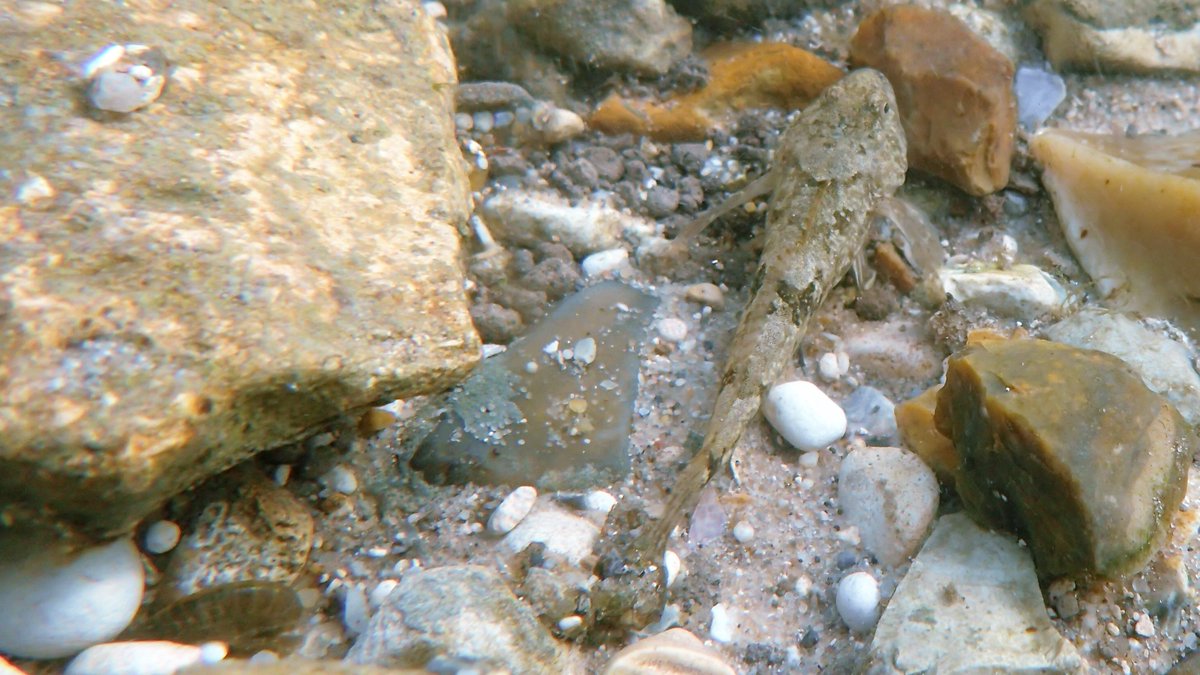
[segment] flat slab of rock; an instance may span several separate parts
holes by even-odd
[[[1044,51],[1055,67],[1103,72],[1118,71],[1141,73],[1160,71],[1200,72],[1200,3],[1193,0],[1036,0],[1025,7],[1025,16],[1041,35]]]
[[[876,68],[886,74],[894,89],[908,143],[909,166],[933,174],[974,195],[990,194],[1008,183],[1016,123],[1016,103],[1012,91],[1013,63],[949,12],[909,5],[895,5],[880,10],[863,20],[851,43],[851,62]]]
[[[1082,666],[1076,648],[1056,631],[1047,615],[1033,564],[1027,552],[1011,537],[980,529],[963,513],[942,516],[897,589],[878,624],[870,648],[869,662],[864,671],[873,675],[890,673],[1043,672],[1075,672]]]
[[[83,3],[7,30],[0,57],[12,65],[0,77],[4,90],[20,92],[14,104],[0,107],[0,155],[9,159],[0,189],[24,199],[0,208],[0,501],[42,507],[94,534],[124,532],[164,498],[263,449],[286,442],[346,409],[442,388],[461,377],[477,360],[479,349],[464,297],[456,228],[469,213],[469,191],[450,116],[455,69],[445,38],[413,1],[401,0],[345,11],[297,2],[231,9],[189,0],[149,17],[119,5]],[[74,64],[118,37],[162,48],[175,70],[157,102],[128,115],[84,111]],[[110,36],[99,26],[121,27]]]
[[[1094,575],[1117,578],[1140,569],[1162,544],[1186,490],[1187,474],[1196,446],[1196,432],[1166,399],[1148,389],[1127,364],[1110,354],[1039,340],[993,340],[976,344],[949,358],[945,383],[938,396],[935,418],[938,429],[953,441],[960,457],[955,486],[966,507],[982,522],[1014,531],[1024,537],[1043,577]]]

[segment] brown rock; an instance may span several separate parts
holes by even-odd
[[[894,413],[903,445],[921,458],[935,473],[942,484],[953,485],[959,459],[953,443],[950,439],[938,431],[934,419],[938,394],[942,385],[935,385],[915,397],[897,405]]]
[[[844,74],[841,70],[810,52],[782,43],[717,45],[704,51],[703,57],[709,65],[710,82],[700,90],[677,96],[663,103],[628,100],[614,94],[603,101],[589,120],[591,127],[610,134],[630,133],[649,136],[661,141],[682,141],[702,139],[743,111],[756,108],[801,109]]]
[[[22,104],[0,107],[0,156],[11,159],[0,189],[11,195],[30,174],[44,177],[56,197],[0,209],[0,507],[22,506],[66,519],[93,534],[125,532],[166,497],[261,450],[297,437],[344,410],[442,388],[463,375],[477,359],[478,346],[463,296],[456,229],[469,212],[468,188],[450,117],[455,67],[438,26],[410,0],[362,7],[354,12],[286,0],[282,5],[225,7],[187,0],[151,15],[117,4],[74,4],[35,30],[12,29],[0,45],[6,86],[20,89]],[[164,95],[146,108],[119,118],[81,111],[69,54],[80,60],[105,44],[95,26],[118,26],[141,42],[162,47],[175,69]]]
[[[1197,446],[1195,431],[1163,397],[1149,390],[1124,362],[1107,354],[1039,340],[990,341],[978,342],[949,359],[944,387],[939,394],[935,418],[938,429],[952,439],[961,459],[955,480],[958,493],[974,517],[989,525],[1014,530],[1028,542],[1041,576],[1047,577],[1093,575],[1117,577],[1139,570],[1164,542],[1168,526],[1185,493],[1188,469]]]
[[[937,176],[974,195],[990,194],[1002,188],[1008,183],[1016,120],[1016,105],[1012,92],[1013,66],[1010,60],[969,29],[963,22],[948,13],[916,6],[897,5],[881,9],[863,21],[851,43],[851,63],[876,68],[886,74],[894,89],[908,141],[909,165]]]

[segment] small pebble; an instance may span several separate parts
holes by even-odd
[[[473,125],[475,130],[481,133],[487,133],[492,131],[494,119],[492,113],[487,111],[480,111],[473,114]]]
[[[1019,123],[1027,129],[1033,129],[1043,124],[1066,97],[1066,87],[1062,78],[1055,73],[1028,66],[1022,66],[1016,71],[1013,87],[1017,99]]]
[[[589,365],[595,360],[597,353],[596,341],[590,337],[586,337],[576,342],[573,347],[573,359],[578,363],[585,365]]]
[[[569,633],[583,625],[583,618],[577,615],[571,615],[561,619],[557,622],[557,626],[560,632],[565,633]]]
[[[248,661],[250,665],[268,665],[278,663],[280,660],[280,656],[275,652],[268,650],[260,650],[252,655]]]
[[[682,566],[681,560],[675,552],[669,550],[664,553],[663,562],[665,573],[665,585],[669,588],[677,578]]]
[[[853,433],[865,435],[872,443],[891,442],[896,439],[898,432],[895,416],[895,404],[879,390],[869,386],[861,386],[841,403],[847,418],[848,429]]]
[[[275,467],[273,474],[273,480],[279,488],[287,485],[292,471],[292,466],[287,464],[282,464]]]
[[[725,304],[724,295],[720,288],[714,284],[710,283],[699,283],[688,286],[685,290],[684,295],[685,299],[689,301],[710,307],[715,310],[723,309]]]
[[[875,625],[879,617],[879,607],[880,595],[877,581],[867,572],[855,572],[843,578],[837,587],[836,608],[843,621],[852,631],[862,633],[870,631]]]
[[[45,178],[37,174],[31,174],[18,188],[15,195],[18,203],[25,205],[29,205],[41,200],[51,198],[57,193]]]
[[[565,561],[568,565],[579,565],[585,557],[591,555],[600,534],[599,528],[587,519],[552,506],[534,510],[527,516],[505,537],[504,542],[511,552],[518,553],[534,543],[544,544],[546,556]]]
[[[794,589],[798,596],[805,599],[811,592],[813,587],[813,583],[810,577],[803,575],[795,581]]]
[[[1141,613],[1134,626],[1134,632],[1139,636],[1145,638],[1149,638],[1154,636],[1156,632],[1154,623],[1147,613]]]
[[[223,659],[227,650],[222,643],[213,643],[201,647],[164,641],[130,641],[99,644],[85,650],[72,659],[64,671],[64,675],[170,674],[195,665],[216,663]]]
[[[596,252],[585,257],[580,264],[584,278],[597,278],[629,266],[629,255],[627,250],[623,248],[616,248]]]
[[[365,630],[370,619],[368,600],[361,586],[354,584],[348,584],[345,588],[345,592],[343,600],[343,623],[349,635],[359,635]]]
[[[686,339],[688,332],[687,324],[683,321],[677,318],[671,317],[660,319],[656,324],[656,328],[661,338],[668,342],[675,343],[679,343]]]
[[[553,108],[544,117],[541,127],[543,140],[549,144],[555,144],[577,136],[585,131],[586,125],[582,118],[574,112],[559,108]]]
[[[448,16],[448,11],[444,4],[437,0],[429,0],[422,3],[422,7],[426,14],[437,20],[444,19]]]
[[[455,113],[454,120],[456,129],[461,132],[466,132],[472,130],[474,126],[474,118],[470,113]]]
[[[487,523],[487,529],[494,534],[506,534],[512,530],[528,515],[537,499],[538,494],[536,488],[529,486],[521,486],[512,491],[501,503],[492,514]]]
[[[847,427],[846,415],[840,406],[812,383],[805,381],[794,381],[777,385],[769,391],[762,406],[763,414],[777,431],[794,447],[801,450],[820,450],[835,442],[845,434]]]
[[[593,490],[584,495],[583,506],[587,510],[597,513],[608,514],[616,504],[617,500],[610,494],[602,490]]]
[[[712,607],[709,634],[714,641],[725,644],[732,642],[734,637],[734,623],[728,612],[724,604],[718,603]]]
[[[391,593],[400,583],[394,579],[385,579],[378,583],[368,596],[368,602],[371,608],[378,609],[383,604]]]
[[[358,481],[353,471],[348,467],[344,465],[336,465],[322,477],[321,482],[327,487],[341,494],[350,495],[356,493],[358,486]]]
[[[144,547],[147,552],[155,555],[159,555],[173,550],[179,542],[181,537],[181,530],[178,524],[168,520],[160,520],[150,525],[147,529],[144,536]]]
[[[808,452],[805,452],[801,454],[798,460],[798,464],[802,467],[807,468],[814,468],[818,466],[820,458],[820,453],[817,451],[812,451]]]
[[[853,553],[849,551],[842,551],[837,554],[836,561],[836,566],[840,569],[844,570],[854,566],[857,562],[857,556]]]
[[[753,540],[755,533],[753,526],[745,520],[741,520],[736,523],[733,528],[732,533],[735,539],[740,543],[745,544]]]
[[[835,381],[841,377],[842,373],[839,366],[837,354],[830,352],[826,352],[818,359],[818,372],[821,378],[827,382],[831,382]]]

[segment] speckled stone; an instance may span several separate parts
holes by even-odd
[[[1105,73],[1115,71],[1138,73],[1170,71],[1200,72],[1200,4],[1194,0],[1036,0],[1024,4],[1025,17],[1041,35],[1046,56],[1056,67]]]
[[[955,486],[967,509],[980,521],[1017,532],[1028,542],[1040,575],[1050,577],[1093,574],[1118,578],[1141,568],[1165,541],[1166,530],[1186,491],[1187,474],[1196,446],[1196,432],[1165,398],[1149,390],[1127,364],[1108,354],[1040,340],[982,341],[950,358],[934,416],[938,429],[952,440],[960,456]]]
[[[0,106],[0,155],[10,159],[0,192],[12,195],[25,175],[44,175],[58,195],[31,208],[0,206],[0,298],[0,438],[0,503],[46,507],[94,534],[125,532],[168,496],[263,449],[284,442],[352,407],[437,390],[460,378],[478,359],[479,344],[468,315],[458,259],[458,231],[470,209],[469,189],[451,118],[455,73],[452,55],[436,22],[410,0],[354,9],[296,2],[230,7],[186,0],[152,16],[120,3],[74,3],[33,29],[17,23],[0,44],[7,82],[21,82],[21,105]],[[162,45],[174,68],[171,85],[155,105],[118,122],[80,114],[69,55],[99,48],[96,26],[117,26],[143,43]]]

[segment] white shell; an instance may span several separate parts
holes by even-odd
[[[838,586],[836,598],[836,607],[844,623],[853,631],[861,633],[870,631],[879,619],[879,608],[880,594],[877,581],[867,572],[855,572],[843,578]]]

